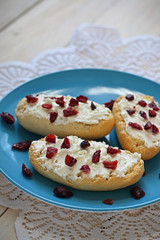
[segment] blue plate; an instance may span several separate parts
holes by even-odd
[[[142,177],[140,181],[134,185],[141,187],[145,192],[145,196],[138,200],[133,199],[130,193],[130,187],[118,190],[105,192],[93,192],[76,190],[72,189],[74,196],[69,199],[64,199],[58,198],[53,194],[53,190],[57,183],[45,178],[36,172],[29,163],[27,151],[21,152],[11,149],[12,144],[24,140],[35,140],[40,138],[41,136],[31,133],[22,128],[16,120],[14,125],[8,125],[1,119],[0,130],[0,157],[1,155],[0,165],[2,174],[10,181],[25,192],[41,200],[59,206],[78,210],[95,211],[116,211],[141,207],[158,201],[160,200],[160,181],[159,177],[160,169],[160,152],[157,156],[150,160],[145,162],[146,176]],[[40,77],[30,81],[18,87],[5,96],[0,103],[0,113],[4,111],[13,114],[18,102],[26,95],[49,90],[65,95],[69,94],[73,96],[77,96],[81,94],[88,96],[88,98],[101,104],[110,100],[111,99],[116,99],[119,95],[128,93],[128,91],[139,92],[154,96],[155,100],[160,103],[160,85],[147,79],[134,75],[111,70],[95,69],[80,69],[78,70],[71,70],[59,72]],[[105,138],[103,140],[108,141],[111,146],[119,146],[119,145],[114,128],[111,133]],[[22,163],[25,163],[28,168],[30,168],[33,173],[32,178],[27,178],[22,175]],[[106,205],[102,203],[102,200],[110,198],[114,200],[113,205]]]

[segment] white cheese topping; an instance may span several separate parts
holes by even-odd
[[[97,175],[99,175],[105,179],[109,178],[111,173],[117,177],[125,177],[125,175],[130,168],[137,163],[137,160],[140,159],[141,155],[137,153],[126,153],[123,149],[120,153],[112,155],[108,154],[107,151],[108,145],[103,142],[90,141],[90,146],[85,149],[81,149],[80,145],[83,140],[75,136],[68,136],[70,143],[70,149],[64,149],[66,148],[60,149],[64,139],[59,139],[56,136],[56,143],[48,143],[45,141],[34,141],[33,143],[35,151],[39,156],[38,160],[42,161],[42,165],[46,172],[51,170],[58,175],[65,179],[68,178],[73,181],[80,177],[93,178]],[[57,154],[51,159],[46,158],[47,147],[54,147],[58,149]],[[114,161],[117,160],[117,166],[115,170],[111,169],[105,168],[102,161]],[[67,154],[76,159],[78,161],[71,167],[65,164],[65,158]],[[96,164],[92,162],[92,156],[97,150],[101,150],[100,155],[100,160]],[[83,173],[80,169],[83,165],[88,165],[90,168],[90,173]]]
[[[27,103],[26,99],[25,109],[29,114],[38,118],[44,118],[49,119],[50,117],[50,112],[54,112],[58,113],[58,116],[54,123],[55,125],[58,124],[66,124],[76,122],[80,122],[86,124],[97,124],[101,119],[106,120],[111,112],[105,105],[101,105],[97,103],[93,102],[96,107],[93,111],[91,108],[91,101],[89,100],[85,103],[79,102],[78,106],[71,107],[75,110],[79,112],[77,115],[70,116],[68,117],[64,117],[63,112],[63,110],[68,108],[70,100],[72,97],[68,95],[69,96],[64,96],[64,100],[65,104],[63,108],[56,103],[56,99],[52,99],[48,96],[42,94],[37,96],[38,100],[36,103]],[[45,103],[49,104],[53,104],[51,109],[47,109],[42,107],[42,104],[46,104]],[[62,97],[60,96],[53,96],[56,97]]]
[[[144,128],[145,124],[149,121],[156,126],[159,130],[160,131],[160,111],[156,111],[156,117],[150,117],[149,114],[149,110],[153,110],[147,105],[152,101],[148,101],[143,95],[136,95],[135,93],[134,98],[134,100],[130,101],[128,101],[125,97],[125,96],[120,100],[118,104],[121,111],[121,114],[126,124],[126,129],[127,133],[133,137],[144,141],[145,146],[149,148],[154,147],[160,147],[160,133],[154,134],[151,129],[145,130]],[[132,122],[137,123],[142,126],[143,130],[138,130],[133,128],[128,125],[129,122]],[[137,104],[140,100],[143,100],[148,104],[144,107],[143,107],[138,104]],[[129,115],[127,112],[128,109],[134,109],[134,107],[136,111],[135,112],[133,115]],[[146,113],[147,117],[147,119],[145,119],[140,115],[139,111],[142,111]],[[155,102],[158,107],[159,107],[157,102]]]

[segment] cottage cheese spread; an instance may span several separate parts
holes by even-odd
[[[149,117],[148,111],[152,109],[147,105],[152,101],[149,101],[145,98],[143,98],[143,95],[134,95],[134,100],[130,101],[129,101],[124,97],[120,100],[118,104],[121,111],[121,114],[126,124],[126,129],[127,133],[133,137],[144,141],[145,146],[149,148],[154,147],[159,147],[160,145],[160,132],[156,134],[152,133],[152,131],[150,130],[145,130],[144,128],[145,124],[149,121],[153,124],[160,130],[160,111],[156,111],[156,117]],[[142,126],[143,130],[139,130],[132,128],[129,126],[128,125],[129,122],[134,122],[139,124]],[[129,115],[127,112],[128,109],[134,109],[134,107],[136,111],[135,112],[133,115]],[[144,107],[143,107],[138,104],[137,103],[142,100],[143,100],[148,104]],[[139,113],[140,111],[144,111],[147,115],[147,119],[144,119]],[[159,105],[157,104],[159,103],[155,102],[157,106]]]
[[[80,148],[80,144],[83,140],[75,136],[68,136],[70,143],[70,149],[64,149],[66,148],[61,149],[61,145],[64,139],[59,139],[56,136],[56,143],[49,143],[45,141],[33,141],[34,150],[39,157],[37,160],[42,162],[42,165],[46,172],[51,170],[58,175],[65,179],[67,178],[73,181],[80,177],[93,178],[99,175],[105,179],[109,178],[111,173],[117,177],[125,177],[125,175],[130,168],[137,163],[137,160],[140,159],[140,154],[136,153],[128,153],[121,149],[121,153],[116,154],[112,155],[108,154],[107,151],[108,145],[105,144],[105,142],[100,142],[90,141],[90,146],[85,149]],[[57,154],[51,159],[47,159],[46,156],[47,147],[51,146],[57,148],[58,150]],[[118,161],[117,166],[115,170],[111,169],[105,168],[102,161],[114,161],[116,160]],[[78,160],[72,167],[65,165],[65,158],[67,154],[68,154]],[[92,157],[96,150],[101,150],[99,163],[95,163],[97,164],[92,163]],[[88,165],[90,168],[90,174],[83,173],[80,169],[82,165]]]
[[[64,117],[63,112],[63,110],[68,108],[70,100],[72,97],[68,95],[69,96],[64,96],[64,100],[65,104],[63,108],[56,103],[56,99],[52,99],[48,96],[48,97],[43,94],[36,96],[39,100],[35,103],[27,103],[27,101],[26,100],[25,111],[29,114],[36,117],[37,118],[44,118],[49,119],[49,114],[50,112],[54,112],[58,113],[58,116],[54,124],[66,124],[76,122],[80,122],[86,124],[97,124],[100,120],[104,120],[108,119],[108,117],[111,111],[103,105],[94,102],[94,103],[96,107],[93,111],[91,108],[91,101],[89,100],[85,103],[79,102],[79,106],[71,107],[77,111],[78,111],[78,114],[73,116],[68,117]],[[48,104],[52,104],[52,108],[50,109],[44,109],[41,105],[46,103]],[[62,97],[60,96],[53,96],[56,97]]]

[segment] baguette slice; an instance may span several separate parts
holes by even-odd
[[[57,182],[71,187],[76,189],[98,191],[112,190],[126,187],[135,183],[140,179],[144,172],[144,162],[140,159],[140,154],[118,149],[110,147],[103,142],[90,141],[84,140],[75,136],[69,136],[62,139],[50,134],[48,136],[37,141],[33,141],[29,149],[29,160],[33,167],[42,175]],[[55,143],[47,142],[54,137]],[[52,148],[53,155],[50,153]],[[118,153],[112,152],[118,150]]]
[[[140,153],[143,160],[147,160],[155,156],[160,150],[160,113],[158,104],[154,101],[153,97],[150,96],[134,94],[132,96],[133,100],[127,100],[127,96],[120,96],[115,102],[113,106],[113,111],[115,122],[115,127],[118,138],[121,145],[123,149],[126,149],[132,152],[136,152]],[[136,123],[140,125],[142,129],[136,129],[132,127],[129,123]],[[134,110],[131,115],[127,111]]]
[[[76,135],[82,138],[89,139],[94,139],[101,138],[110,133],[114,125],[114,120],[112,112],[107,108],[103,105],[87,100],[82,96],[77,99],[81,99],[78,101],[70,96],[57,96],[51,97],[41,94],[35,97],[31,96],[30,95],[22,99],[19,103],[15,111],[17,119],[22,126],[29,131],[45,136],[50,133],[52,133],[60,137],[71,135]],[[72,115],[67,116],[68,112]],[[87,102],[81,102],[85,100]],[[33,97],[33,104],[32,101],[32,97]],[[35,102],[34,98],[37,99]]]

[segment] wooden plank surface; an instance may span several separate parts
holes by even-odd
[[[0,5],[0,62],[11,61],[24,61],[28,62],[42,52],[49,49],[66,46],[78,25],[85,22],[89,22],[98,24],[107,25],[117,28],[123,37],[130,37],[140,35],[151,35],[160,36],[160,0],[147,0],[143,1],[137,0],[77,0],[34,0],[30,1],[26,0],[1,0]],[[0,208],[0,239],[7,240],[15,240],[17,239],[14,227],[15,220],[18,215],[19,210],[8,209],[2,206]]]
[[[13,23],[16,19],[21,17],[22,15],[23,14],[28,11],[41,1],[39,0],[34,0],[30,1],[26,0],[1,0],[0,3],[0,31],[4,30],[6,27]]]

